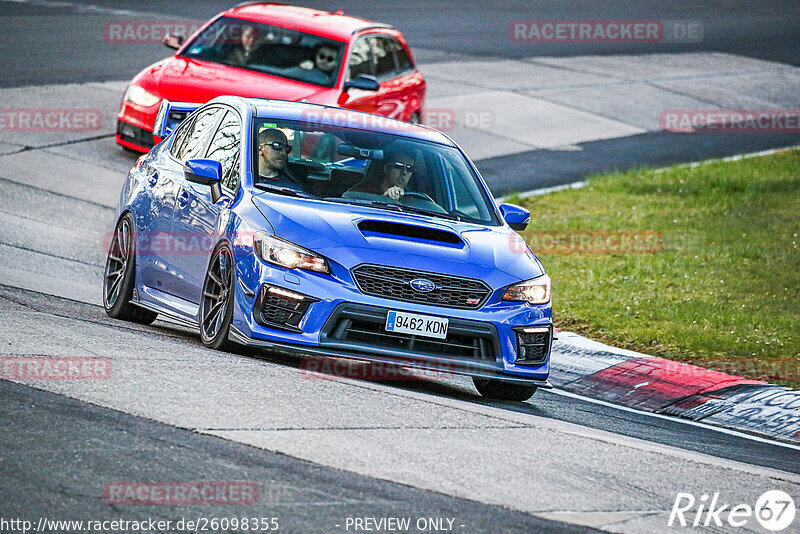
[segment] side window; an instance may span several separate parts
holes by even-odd
[[[178,130],[175,135],[175,138],[170,149],[171,154],[175,157],[178,158],[185,144],[188,137],[188,134],[192,129],[193,118],[192,118],[179,125]]]
[[[222,120],[209,146],[206,157],[220,162],[222,166],[222,186],[235,192],[239,185],[238,158],[240,143],[240,121],[237,114],[229,110]]]
[[[397,71],[391,44],[388,38],[381,36],[374,36],[369,39],[372,41],[373,53],[376,65],[376,76],[380,79],[385,79],[393,77]]]
[[[203,157],[203,150],[208,140],[214,132],[214,127],[223,109],[215,107],[203,111],[196,117],[191,128],[187,130],[187,139],[184,145],[176,155],[177,158],[183,161],[190,159]]]
[[[405,72],[414,68],[414,65],[404,46],[396,39],[390,37],[389,42],[393,50],[399,73]]]
[[[352,80],[363,74],[374,75],[372,60],[371,47],[367,38],[360,38],[354,42],[351,48],[351,52],[349,62],[349,71],[348,80]]]

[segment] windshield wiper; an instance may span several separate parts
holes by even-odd
[[[255,183],[254,187],[278,194],[303,198],[310,198],[315,199],[319,197],[309,193],[299,190],[294,189],[287,187],[283,187],[277,186],[261,183]]]

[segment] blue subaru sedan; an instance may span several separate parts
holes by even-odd
[[[470,376],[483,396],[507,400],[527,400],[538,387],[548,387],[549,358],[553,334],[550,280],[541,263],[516,232],[526,227],[530,214],[519,206],[496,204],[473,163],[449,137],[433,129],[360,112],[303,103],[224,96],[202,105],[162,102],[155,131],[164,140],[137,161],[123,185],[104,275],[104,307],[111,317],[148,324],[159,314],[199,328],[204,346],[230,351],[242,345],[315,358],[347,358],[413,369],[443,371]]]

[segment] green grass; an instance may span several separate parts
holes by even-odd
[[[531,210],[533,220],[524,234],[528,243],[541,242],[535,232],[615,230],[654,231],[663,235],[663,250],[654,253],[592,254],[541,253],[534,248],[553,280],[554,313],[556,325],[615,345],[658,356],[795,387],[800,386],[800,149],[772,155],[725,163],[710,163],[693,168],[677,167],[661,172],[643,170],[592,177],[585,188],[562,191],[538,197],[508,199]]]

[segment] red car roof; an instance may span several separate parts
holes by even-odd
[[[362,18],[308,8],[281,4],[254,2],[237,6],[227,11],[223,15],[284,27],[341,41],[348,41],[353,33],[368,27],[378,27],[391,28],[391,26],[378,23]]]

